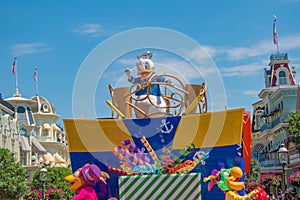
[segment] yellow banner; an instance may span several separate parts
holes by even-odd
[[[172,148],[175,149],[180,149],[184,148],[188,144],[193,143],[196,148],[207,148],[217,146],[224,146],[236,144],[240,144],[242,136],[243,120],[244,109],[242,108],[240,109],[228,110],[224,111],[207,113],[202,114],[186,115],[182,116],[181,120],[176,132],[173,143]]]
[[[86,119],[64,119],[64,124],[68,142],[69,150],[71,152],[107,152],[112,151],[115,147],[120,145],[122,141],[127,140],[133,140],[129,132],[124,124],[121,119],[94,119],[90,120]]]
[[[181,149],[193,142],[196,148],[207,148],[217,146],[224,146],[237,144],[241,143],[242,134],[244,109],[236,109],[232,110],[200,114],[186,115],[182,116],[176,131],[175,134],[172,146],[173,149]],[[134,143],[130,133],[124,124],[122,119],[64,119],[64,124],[70,152],[111,152],[115,147],[120,145],[123,140],[130,140]],[[161,124],[157,124],[158,128]]]

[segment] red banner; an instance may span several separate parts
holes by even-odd
[[[242,145],[243,143],[243,149],[242,156],[244,159],[245,166],[244,167],[244,171],[248,173],[250,173],[250,163],[252,155],[252,130],[251,123],[250,112],[245,112],[244,115],[243,130],[243,134],[242,139],[243,137]]]

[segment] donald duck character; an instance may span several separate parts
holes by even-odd
[[[109,178],[109,175],[106,173],[101,171],[97,165],[93,164],[86,164],[81,168],[77,169],[74,173],[65,177],[66,180],[72,183],[71,187],[68,189],[75,191],[76,191],[76,196],[71,199],[74,200],[96,200],[98,199],[96,193],[94,189],[94,187],[99,180],[105,183],[106,185],[105,177]]]
[[[128,77],[128,81],[138,86],[137,91],[135,95],[137,99],[135,105],[148,115],[151,114],[158,113],[154,115],[157,117],[164,116],[166,112],[167,105],[165,100],[163,99],[159,84],[151,84],[149,92],[147,85],[150,82],[163,82],[170,83],[170,80],[163,77],[158,77],[154,71],[155,67],[153,61],[151,60],[152,54],[149,50],[147,52],[137,57],[138,61],[136,64],[137,73],[138,77],[133,78],[131,69],[125,69],[125,73],[126,73]],[[139,118],[146,117],[142,113],[136,112],[136,117]]]

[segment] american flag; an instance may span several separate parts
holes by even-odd
[[[11,67],[13,75],[14,73],[15,75],[16,69],[16,61],[17,57],[15,57],[13,63]]]
[[[277,46],[278,42],[277,34],[276,25],[276,18],[274,19],[273,28],[273,40],[274,44],[276,44]]]
[[[38,80],[37,73],[37,68],[35,68],[34,75],[34,81],[38,82],[36,81]]]

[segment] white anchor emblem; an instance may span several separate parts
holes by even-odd
[[[160,125],[161,129],[160,127],[161,134],[162,133],[170,134],[174,127],[173,126],[170,122],[166,122],[166,120],[162,120],[162,125]],[[167,125],[170,124],[170,126]]]
[[[242,145],[240,144],[238,144],[238,148],[236,148],[237,151],[239,152],[237,152],[239,156],[241,156],[241,152],[240,152],[237,150],[242,149]]]

